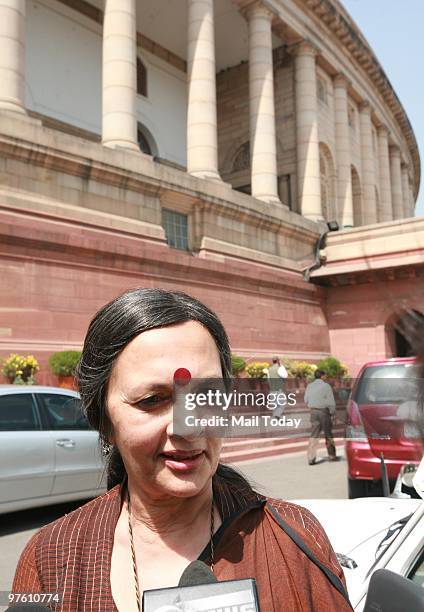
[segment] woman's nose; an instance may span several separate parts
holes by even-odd
[[[178,407],[174,406],[170,414],[170,418],[168,422],[166,431],[169,437],[176,436],[189,440],[195,439],[204,436],[204,428],[199,424],[200,419],[196,419],[197,416],[195,411],[188,413],[179,409]],[[190,422],[186,421],[189,416]]]

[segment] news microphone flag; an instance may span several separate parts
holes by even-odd
[[[207,565],[200,561],[193,561],[184,571],[177,587],[148,590],[143,592],[143,612],[220,612],[224,609],[230,612],[260,612],[255,579],[249,579],[222,581],[218,581]]]

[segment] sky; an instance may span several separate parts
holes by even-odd
[[[424,0],[341,0],[343,4],[369,43],[380,62],[406,111],[413,128],[421,156],[421,174],[424,175],[424,18]],[[416,216],[424,216],[424,186],[422,177],[420,194],[417,201]]]

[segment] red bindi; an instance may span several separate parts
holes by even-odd
[[[181,386],[185,385],[189,383],[191,379],[191,374],[189,370],[185,368],[179,368],[174,372],[174,376],[173,379],[175,384],[179,386]]]

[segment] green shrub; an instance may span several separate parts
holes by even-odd
[[[331,356],[318,361],[317,368],[323,371],[328,376],[332,378],[344,377],[348,374],[347,367],[336,358]]]
[[[75,370],[81,356],[81,351],[67,350],[69,351],[63,351],[52,354],[49,359],[49,366],[51,370],[55,375],[62,376],[72,376],[75,374]]]
[[[243,358],[237,355],[233,354],[231,356],[232,369],[232,373],[235,377],[236,376],[245,370],[247,363]]]

